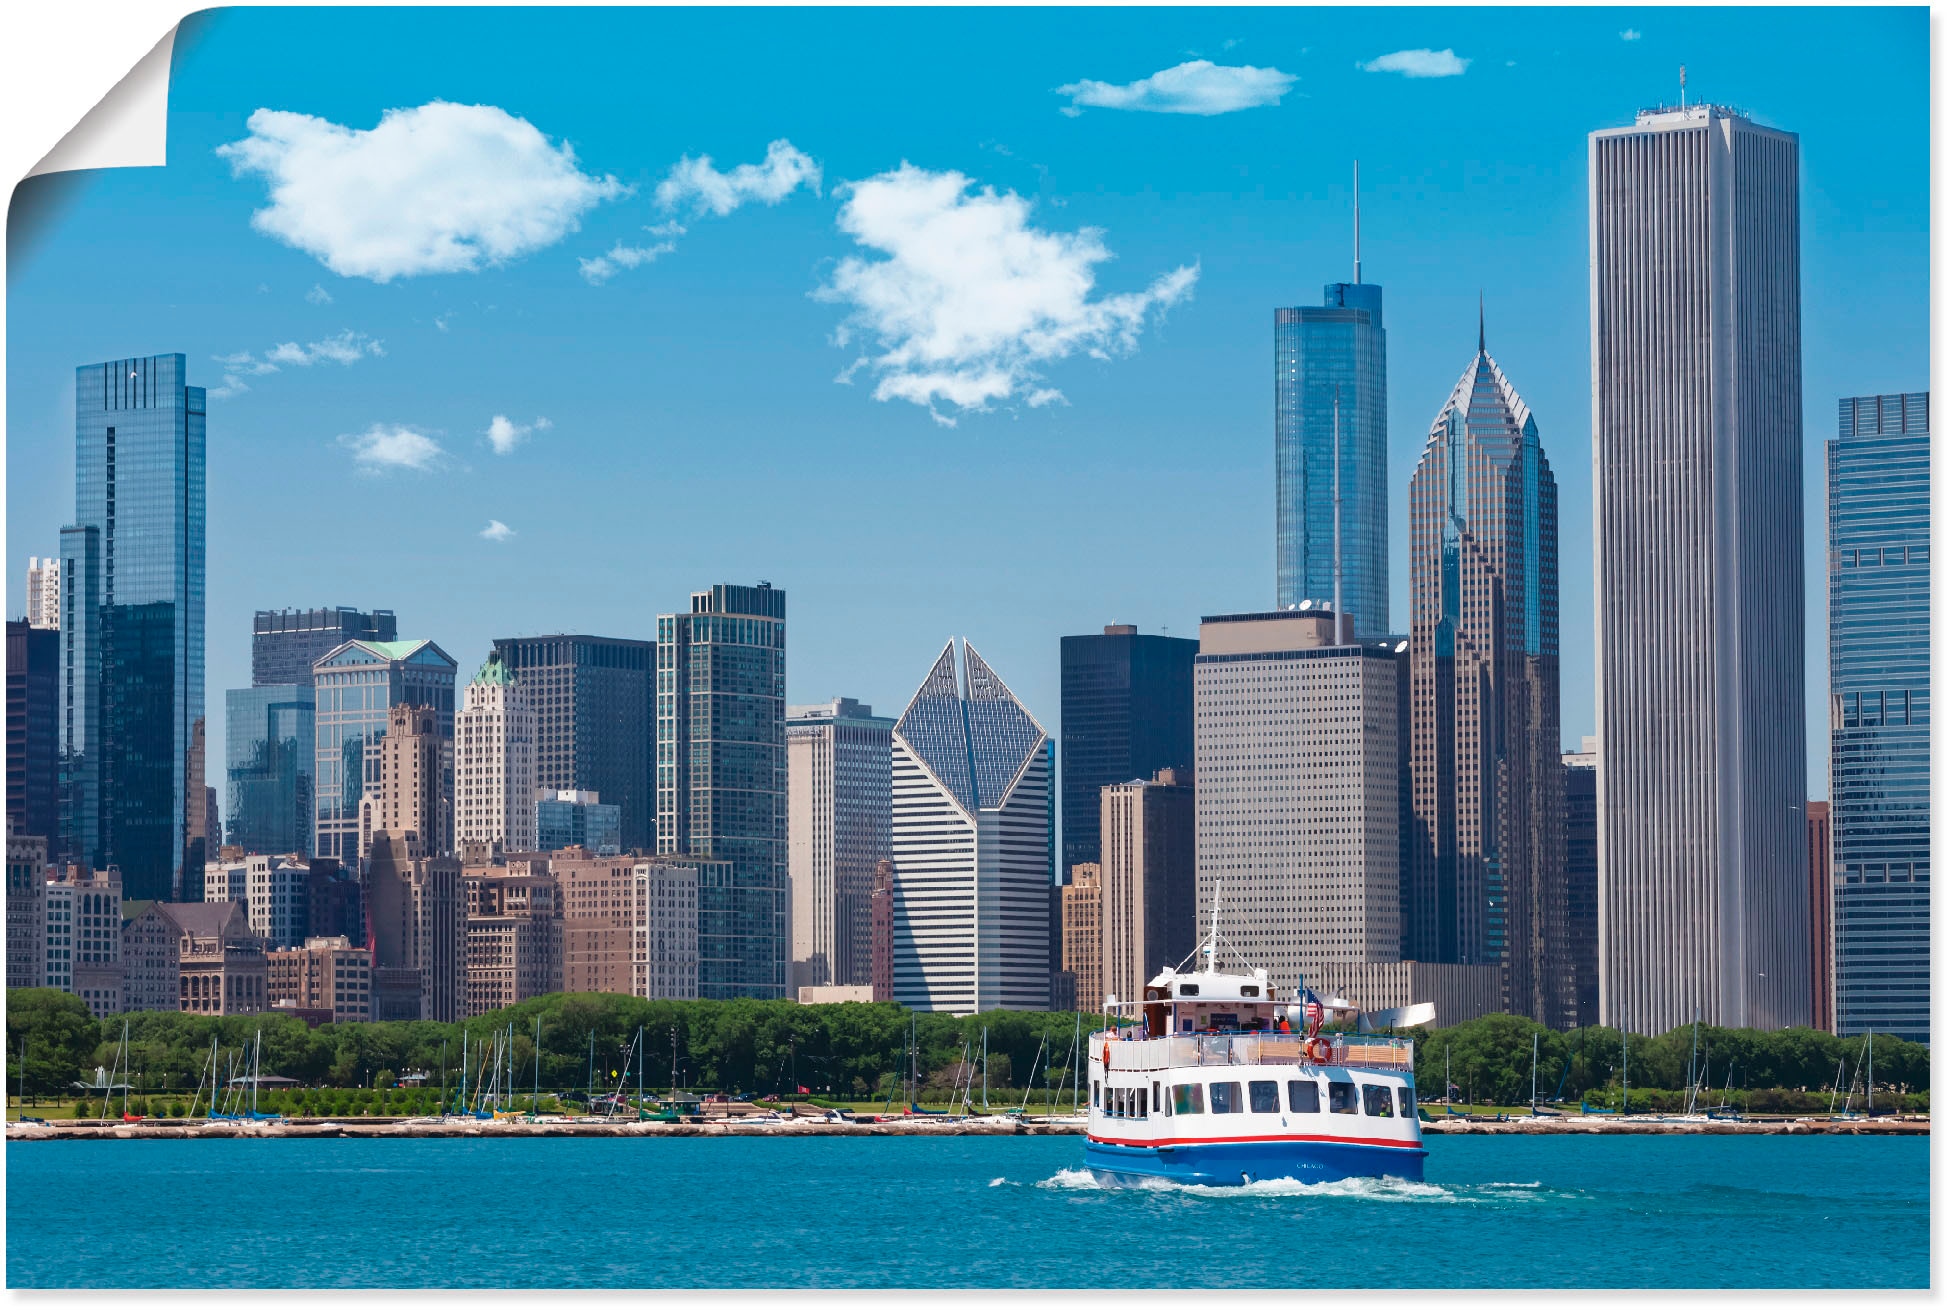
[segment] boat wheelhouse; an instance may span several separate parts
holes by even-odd
[[[1183,973],[1167,968],[1146,986],[1141,1001],[1105,1001],[1109,1026],[1088,1039],[1089,1096],[1085,1164],[1103,1182],[1133,1183],[1154,1178],[1186,1183],[1234,1185],[1269,1179],[1327,1182],[1358,1176],[1422,1180],[1424,1155],[1417,1110],[1411,1039],[1323,1030],[1332,1017],[1356,1014],[1352,1007],[1280,994],[1263,969],[1218,969],[1214,925],[1203,970]]]

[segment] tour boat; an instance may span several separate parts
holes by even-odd
[[[1273,1178],[1319,1183],[1367,1176],[1422,1181],[1424,1156],[1415,1096],[1413,1046],[1409,1039],[1322,1030],[1332,1008],[1296,995],[1282,997],[1264,969],[1219,967],[1216,913],[1200,970],[1165,969],[1146,986],[1141,1001],[1104,1001],[1109,1026],[1088,1038],[1089,1098],[1084,1163],[1100,1183],[1137,1184],[1149,1179],[1208,1185],[1240,1185]]]

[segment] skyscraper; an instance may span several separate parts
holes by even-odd
[[[1556,490],[1534,417],[1485,347],[1483,322],[1477,351],[1434,420],[1410,485],[1413,836],[1403,924],[1405,956],[1424,962],[1503,965],[1507,1010],[1565,1027],[1571,1003],[1562,872]]]
[[[1151,778],[1103,787],[1100,798],[1103,855],[1100,865],[1100,987],[1120,999],[1139,999],[1144,985],[1164,968],[1180,965],[1196,946],[1195,794],[1187,771],[1164,769]]]
[[[1811,1027],[1829,1033],[1834,1030],[1833,925],[1834,891],[1831,864],[1831,818],[1829,801],[1807,801],[1809,875],[1807,888],[1811,929]]]
[[[1354,281],[1326,284],[1322,305],[1274,310],[1276,494],[1277,514],[1277,608],[1334,594],[1335,530],[1343,539],[1342,605],[1360,631],[1379,634],[1389,631],[1386,352],[1382,288],[1363,282],[1358,250],[1355,165]]]
[[[1572,977],[1571,992],[1574,1004],[1573,1027],[1586,1027],[1600,1022],[1598,853],[1596,807],[1596,738],[1583,737],[1580,752],[1565,752],[1561,757],[1563,878],[1569,965]]]
[[[450,824],[451,728],[432,705],[395,704],[388,709],[386,730],[364,761],[366,784],[359,806],[375,969],[385,969],[393,1000],[374,999],[378,1018],[415,1018],[453,1023],[461,1016],[464,994],[466,908],[460,860],[446,855],[443,833]],[[319,661],[320,693],[324,692],[325,661]],[[417,991],[416,1005],[394,1008]]]
[[[1096,633],[1061,638],[1061,738],[1062,859],[1057,871],[1063,878],[1075,864],[1100,861],[1100,791],[1105,786],[1149,778],[1162,768],[1188,770],[1193,760],[1193,665],[1198,643],[1190,639],[1138,633],[1134,625],[1113,624]]]
[[[362,611],[342,606],[304,610],[257,611],[253,617],[252,686],[290,685],[311,686],[315,662],[347,641],[391,642],[397,639],[396,617],[391,610]]]
[[[1930,779],[1929,394],[1848,397],[1840,403],[1838,436],[1827,445],[1828,570],[1831,725],[1831,831],[1836,1031],[1843,1036],[1874,1030],[1924,1042],[1930,1037]]]
[[[1054,839],[1053,745],[1046,732],[969,643],[965,648],[965,683],[956,673],[955,645],[950,639],[893,729],[892,838],[895,874],[894,997],[908,1008],[964,1014],[995,1008],[1040,1010],[1048,1004],[1050,973],[1048,922]]]
[[[444,746],[444,800],[450,805],[456,662],[435,644],[424,640],[380,642],[359,640],[344,643],[315,663],[315,854],[354,864],[362,853],[358,844],[361,800],[378,775],[377,747],[387,731],[393,708],[402,705],[428,706],[433,710]],[[419,834],[435,854],[450,849],[450,812],[435,817],[439,830]]]
[[[223,842],[253,854],[290,853],[310,855],[313,843],[316,763],[315,692],[307,676],[307,682],[233,689],[226,693],[228,829]]]
[[[1775,1028],[1809,1021],[1805,866],[1804,619],[1797,139],[1718,106],[1641,111],[1632,126],[1591,133],[1589,177],[1597,711],[1603,1022],[1657,1034],[1701,1016],[1715,1025]]]
[[[60,629],[60,565],[58,557],[30,557],[26,578],[26,622],[33,627],[55,630]]]
[[[169,899],[182,892],[185,869],[202,865],[203,778],[197,748],[204,711],[205,389],[187,385],[184,355],[171,354],[84,365],[75,371],[75,518],[61,533],[61,592],[64,693],[61,711],[62,853],[94,867],[119,866],[129,899]]]
[[[494,651],[465,690],[465,706],[456,714],[454,734],[455,773],[454,782],[455,847],[466,842],[498,843],[503,851],[531,851],[537,849],[535,720],[526,689]]]
[[[871,983],[871,896],[876,865],[891,855],[891,719],[873,716],[870,706],[847,697],[823,704],[789,708],[786,722],[788,769],[791,996],[802,986],[863,986]]]
[[[706,867],[699,878],[699,994],[703,999],[784,998],[789,947],[786,919],[787,771],[785,743],[785,592],[762,582],[755,587],[723,584],[693,594],[690,613],[659,615],[657,719],[657,845],[663,854],[699,856],[730,863],[728,880]]]
[[[1398,658],[1393,645],[1334,635],[1337,620],[1328,608],[1307,599],[1298,610],[1204,617],[1196,666],[1195,856],[1199,939],[1206,933],[1220,884],[1223,936],[1281,987],[1292,987],[1330,962],[1397,962],[1400,958]]]
[[[52,848],[58,833],[57,777],[59,749],[60,634],[25,621],[9,620],[6,625],[7,733],[6,812],[13,835],[39,837]]]
[[[538,721],[536,747],[538,786],[555,791],[594,791],[621,812],[621,848],[647,852],[657,849],[655,769],[656,642],[575,634],[495,639],[494,649],[526,688]]]

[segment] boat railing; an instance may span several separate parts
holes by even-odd
[[[1237,1065],[1306,1064],[1317,1066],[1367,1068],[1409,1072],[1415,1067],[1412,1039],[1360,1034],[1325,1034],[1308,1040],[1296,1033],[1196,1033],[1157,1038],[1120,1038],[1104,1033],[1090,1037],[1090,1058],[1100,1059],[1106,1048],[1111,1068],[1135,1071],[1155,1071],[1170,1068]]]

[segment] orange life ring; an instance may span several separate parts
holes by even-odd
[[[1306,1054],[1316,1063],[1328,1063],[1330,1059],[1332,1048],[1330,1043],[1322,1037],[1315,1037],[1309,1040],[1306,1047]]]

